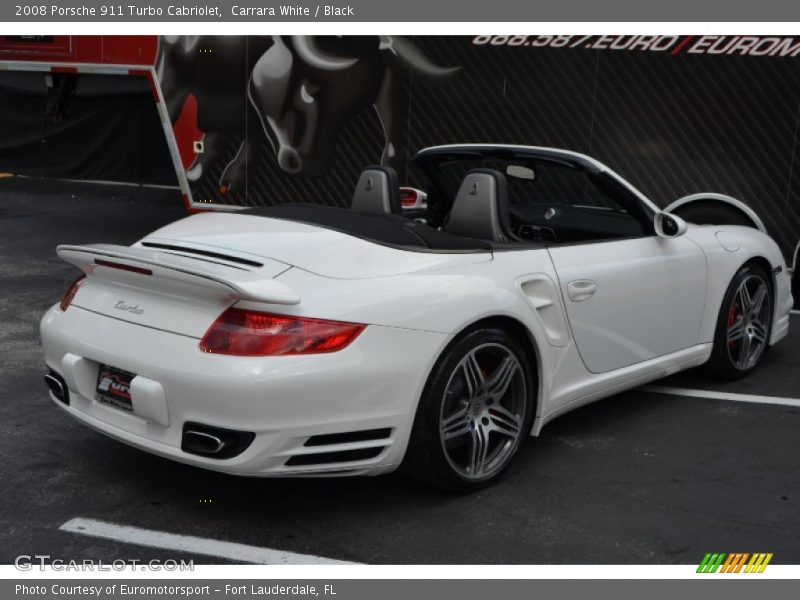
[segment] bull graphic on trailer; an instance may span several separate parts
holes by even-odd
[[[242,139],[234,158],[228,161],[218,182],[220,193],[244,190],[246,165],[257,161],[260,143],[265,137],[274,152],[274,158],[283,172],[304,176],[319,176],[327,171],[334,160],[339,133],[349,120],[370,107],[376,110],[383,130],[384,144],[381,164],[396,167],[406,159],[405,136],[400,134],[408,119],[408,98],[403,92],[409,79],[431,83],[444,82],[456,74],[460,68],[435,64],[409,39],[392,36],[349,37],[281,36],[165,36],[159,42],[157,69],[171,122],[176,123],[188,98],[193,95],[197,105],[197,127],[204,135],[203,150],[187,168],[187,177],[195,182],[221,157],[226,147],[237,140]]]

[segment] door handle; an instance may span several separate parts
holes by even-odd
[[[597,283],[591,280],[575,280],[567,284],[567,294],[570,300],[574,302],[579,302],[590,299],[594,295],[597,290]]]

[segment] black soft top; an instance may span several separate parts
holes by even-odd
[[[380,244],[417,251],[462,252],[491,252],[494,246],[486,241],[457,236],[438,230],[423,223],[398,215],[370,212],[305,203],[290,203],[287,204],[249,209],[244,213],[265,217],[300,222],[330,229]]]

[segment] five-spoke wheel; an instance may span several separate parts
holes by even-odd
[[[767,301],[770,295],[768,285],[760,275],[749,274],[740,282],[728,311],[728,324],[727,333],[728,349],[731,360],[739,369],[746,369],[755,365],[763,353],[767,344],[768,336],[768,322],[770,314],[770,308]]]
[[[499,476],[516,453],[522,440],[529,432],[534,410],[534,358],[514,336],[502,329],[474,329],[457,338],[440,358],[430,376],[418,409],[404,465],[406,470],[419,479],[436,486],[459,491],[477,489]]]
[[[490,476],[504,466],[523,434],[523,419],[525,415],[527,392],[525,380],[519,360],[509,348],[497,343],[489,343],[474,348],[459,362],[450,377],[441,406],[440,421],[440,435],[445,455],[452,467],[468,479],[481,479]]]
[[[768,346],[772,320],[773,301],[769,275],[757,264],[751,263],[742,267],[731,282],[723,300],[717,325],[712,355],[707,366],[716,375],[729,379],[735,379],[746,375],[756,367]]]

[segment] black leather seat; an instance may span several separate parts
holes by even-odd
[[[399,183],[396,171],[390,167],[380,166],[369,166],[363,170],[357,184],[353,196],[351,208],[363,211],[396,214],[402,214],[402,209]]]
[[[498,171],[489,169],[475,169],[468,172],[461,185],[452,206],[445,229],[447,233],[469,238],[498,242],[505,242],[518,239],[512,234],[508,204],[508,196],[505,175]]]

